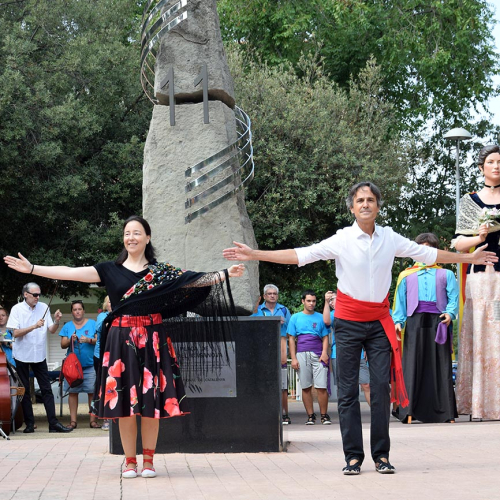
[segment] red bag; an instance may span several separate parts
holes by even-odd
[[[83,382],[83,370],[80,362],[77,356],[74,352],[74,342],[72,337],[71,342],[71,350],[63,361],[61,369],[60,382],[62,382],[62,377],[64,377],[68,383],[69,387],[74,388],[80,386]]]

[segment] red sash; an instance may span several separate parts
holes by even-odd
[[[112,322],[111,326],[125,327],[137,327],[162,324],[162,318],[161,314],[156,313],[148,316],[131,316],[127,315],[116,317]]]
[[[380,321],[391,345],[392,350],[391,369],[391,402],[395,402],[404,407],[408,406],[409,402],[407,393],[404,382],[401,358],[401,352],[395,329],[394,323],[390,315],[388,295],[382,303],[359,301],[344,294],[338,289],[335,311],[335,318],[351,321],[361,322]]]

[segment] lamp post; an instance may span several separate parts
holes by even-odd
[[[458,227],[458,222],[460,202],[460,184],[459,161],[459,154],[460,140],[470,140],[472,137],[468,131],[462,128],[454,128],[444,135],[445,140],[456,140],[456,222]],[[460,289],[462,289],[463,278],[465,275],[465,271],[462,267],[462,265],[457,265],[457,273]],[[461,315],[460,313],[458,318],[459,322],[459,331],[461,333],[462,322]],[[458,341],[460,345],[460,333],[459,334]]]
[[[466,130],[462,128],[454,128],[447,132],[444,136],[445,140],[456,140],[456,219],[458,223],[459,208],[460,202],[460,181],[459,162],[460,140],[470,140],[472,137],[470,133]]]

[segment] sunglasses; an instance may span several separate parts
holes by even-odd
[[[39,293],[32,293],[28,291],[29,292],[25,292],[28,293],[34,297],[36,298],[40,297],[41,294]]]

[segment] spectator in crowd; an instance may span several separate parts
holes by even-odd
[[[83,372],[83,383],[77,387],[70,388],[66,381],[64,381],[64,391],[69,393],[68,401],[70,412],[70,425],[74,430],[77,426],[78,397],[80,393],[88,393],[88,398],[89,410],[91,405],[93,396],[96,377],[94,367],[94,351],[97,340],[96,327],[96,323],[94,320],[85,318],[85,311],[83,302],[80,300],[74,300],[71,305],[71,312],[73,320],[65,324],[59,334],[61,338],[61,349],[68,349],[68,353],[71,352],[72,347],[82,366]],[[101,428],[94,415],[90,415],[90,428]]]
[[[287,357],[287,329],[291,315],[289,309],[278,302],[279,290],[277,286],[272,284],[264,285],[263,293],[264,301],[261,305],[257,305],[256,310],[252,316],[276,316],[280,317],[281,323],[281,337],[280,341],[281,355],[281,370],[282,392],[282,411],[283,409],[282,421],[284,425],[290,424],[291,420],[288,414],[288,380]]]
[[[405,408],[399,407],[395,414],[404,423],[411,423],[412,418],[427,423],[453,422],[457,415],[452,376],[452,337],[453,327],[452,322],[458,314],[458,287],[454,273],[437,266],[427,266],[419,262],[399,275],[395,298],[393,319],[399,336],[404,328],[402,364],[405,384],[408,393],[409,405]],[[435,248],[439,247],[439,240],[434,233],[422,233],[415,239],[417,243]]]
[[[110,301],[109,296],[106,296],[103,302],[102,310],[97,317],[96,322],[96,329],[97,339],[94,351],[94,367],[97,377],[100,360],[100,342],[103,324],[108,315],[111,311],[111,305]],[[109,420],[105,419],[103,424],[101,428],[105,431],[109,430]]]
[[[12,350],[12,346],[10,342],[1,342],[5,340],[8,341],[13,339],[13,332],[7,328],[7,323],[9,315],[7,310],[4,307],[0,306],[0,347],[6,355],[8,362],[15,367],[15,361],[13,357]]]
[[[323,319],[327,327],[331,327],[331,346],[331,362],[333,379],[338,387],[337,374],[336,345],[335,341],[334,322],[334,318],[336,298],[336,293],[332,291],[328,291],[325,295],[325,303],[323,313]],[[370,405],[370,377],[366,354],[364,348],[361,352],[361,356],[359,374],[359,384],[364,394],[367,403]]]
[[[7,328],[12,330],[15,341],[13,345],[13,354],[16,364],[16,370],[25,389],[25,393],[21,403],[23,411],[25,426],[24,433],[33,433],[35,429],[35,421],[31,399],[29,377],[31,367],[40,388],[49,426],[49,432],[57,432],[61,433],[72,432],[73,428],[63,426],[56,417],[54,400],[46,360],[47,329],[52,335],[57,331],[62,313],[58,310],[54,313],[55,323],[52,319],[49,306],[38,301],[42,291],[37,283],[31,282],[24,285],[22,292],[24,301],[14,306],[8,319]]]
[[[269,251],[253,249],[242,243],[234,242],[234,247],[225,249],[222,256],[231,261],[257,260],[290,265],[294,264],[303,265],[320,260],[335,260],[338,285],[334,326],[336,335],[339,391],[339,415],[346,466],[342,469],[345,475],[356,475],[360,473],[364,456],[358,385],[359,361],[362,348],[366,349],[370,371],[371,429],[371,452],[377,472],[391,475],[396,469],[389,461],[390,442],[389,427],[391,394],[389,384],[389,373],[392,380],[392,399],[404,406],[408,405],[401,364],[400,352],[394,324],[390,315],[388,293],[392,278],[392,268],[395,257],[410,257],[428,264],[464,262],[491,266],[499,260],[495,253],[487,251],[485,244],[473,253],[457,254],[417,244],[394,232],[391,228],[374,224],[382,203],[380,190],[372,182],[361,182],[352,186],[346,199],[347,206],[356,219],[352,226],[340,230],[334,235],[309,247]]]
[[[329,374],[328,339],[328,330],[325,325],[321,313],[315,312],[316,302],[316,293],[312,290],[306,290],[302,295],[303,311],[292,315],[288,327],[290,355],[292,368],[298,371],[299,378],[302,390],[302,400],[308,416],[306,425],[314,425],[316,420],[313,406],[312,385],[316,388],[322,424],[327,425],[331,424],[331,420],[327,412],[328,404],[327,382]]]

